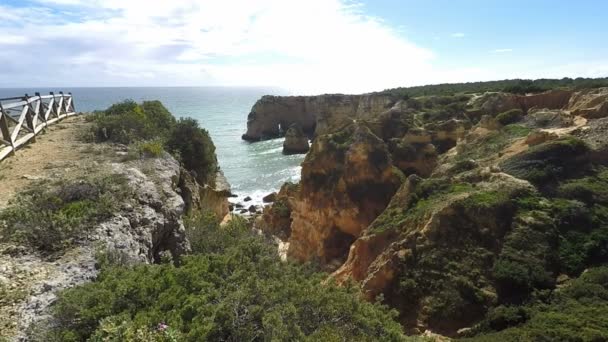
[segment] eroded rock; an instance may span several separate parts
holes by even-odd
[[[394,173],[388,150],[382,140],[376,136],[364,125],[353,125],[339,133],[322,136],[316,138],[310,151],[302,165],[302,176],[300,193],[293,206],[290,244],[288,255],[300,261],[319,260],[321,264],[328,265],[335,259],[345,259],[351,244],[360,234],[363,229],[381,213],[400,184],[400,177]]]
[[[282,153],[287,155],[296,154],[302,154],[308,152],[309,146],[308,138],[305,134],[301,127],[297,124],[293,124],[287,131],[284,140]]]

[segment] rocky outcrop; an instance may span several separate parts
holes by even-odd
[[[608,88],[599,88],[597,89],[588,89],[574,93],[568,104],[568,108],[573,115],[579,115],[588,118],[600,118],[608,116]]]
[[[552,90],[546,92],[524,96],[516,96],[516,101],[524,112],[526,112],[533,108],[542,109],[542,108],[551,109],[561,109],[567,106],[572,96],[573,92],[569,90]]]
[[[446,180],[424,181],[416,176],[410,176],[392,199],[386,210],[373,222],[351,246],[347,261],[332,275],[339,283],[351,279],[360,282],[366,298],[373,300],[378,294],[384,294],[386,300],[402,312],[401,321],[410,333],[420,333],[428,329],[452,336],[459,329],[468,326],[482,315],[496,300],[496,292],[491,277],[491,269],[484,266],[509,231],[514,210],[510,200],[533,189],[528,183],[504,174],[478,169],[467,176],[450,181]],[[472,281],[471,290],[479,291],[477,300],[462,300],[458,292],[450,292],[451,298],[444,298],[446,288],[457,287],[454,283],[455,277],[462,277],[459,281]],[[445,300],[446,305],[456,305],[448,310],[461,310],[467,315],[445,315],[447,308],[436,307],[437,303]],[[443,186],[429,188],[431,184],[438,185],[445,181],[445,190],[440,190]],[[484,269],[484,273],[474,273],[478,266]]]
[[[294,203],[299,193],[299,185],[291,183],[285,183],[278,193],[272,193],[276,195],[272,199],[273,204],[265,207],[261,216],[256,219],[255,227],[266,233],[277,237],[283,241],[288,241],[291,234],[291,226],[292,222],[291,215]]]
[[[394,104],[390,97],[382,95],[366,94],[362,95],[331,95],[309,96],[265,96],[256,102],[248,116],[247,131],[242,137],[244,140],[255,141],[282,136],[291,125],[298,124],[309,137],[326,134],[340,129],[351,123],[355,119],[363,119],[375,117],[389,108]]]
[[[309,146],[308,137],[304,133],[301,127],[297,124],[293,124],[287,131],[284,140],[282,153],[286,155],[297,154],[302,154],[308,152]]]
[[[470,100],[468,104],[471,114],[480,116],[485,114],[493,116],[514,109],[520,109],[526,113],[533,108],[540,109],[562,109],[568,106],[574,92],[566,90],[552,90],[540,94],[524,95],[518,95],[500,92],[496,93],[486,93],[475,97]]]
[[[315,139],[311,149],[302,165],[302,176],[299,195],[293,205],[291,217],[293,221],[291,226],[290,245],[287,255],[301,261],[315,260],[330,268],[337,266],[345,259],[350,245],[373,220],[383,211],[400,184],[400,177],[392,165],[389,153],[383,141],[372,133],[366,126],[355,124],[338,133],[320,136]]]
[[[180,177],[179,188],[182,196],[185,202],[185,213],[190,214],[194,212],[211,212],[221,221],[230,211],[228,197],[231,193],[229,184],[221,171],[217,172],[212,185],[208,184],[200,185],[191,173],[184,169],[182,169]]]

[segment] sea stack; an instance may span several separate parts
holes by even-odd
[[[309,149],[309,143],[308,138],[302,129],[300,125],[296,124],[292,124],[286,133],[285,140],[283,144],[283,154],[289,155],[294,154],[300,154],[307,153]]]

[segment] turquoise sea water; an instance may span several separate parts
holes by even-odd
[[[187,116],[195,118],[209,131],[216,146],[216,151],[220,166],[232,187],[232,191],[239,196],[236,201],[250,195],[255,203],[260,203],[263,196],[278,189],[285,181],[297,181],[300,176],[300,165],[304,155],[283,156],[281,152],[283,139],[276,139],[252,144],[241,140],[241,135],[245,132],[247,116],[255,101],[265,94],[288,95],[285,91],[279,89],[265,88],[215,87],[164,87],[142,88],[134,87],[132,88],[74,88],[52,89],[39,88],[33,89],[0,89],[0,98],[5,97],[21,96],[26,93],[32,95],[37,91],[43,94],[53,91],[73,92],[76,110],[84,112],[103,109],[116,102],[126,99],[132,99],[139,102],[143,100],[160,100],[176,117]]]

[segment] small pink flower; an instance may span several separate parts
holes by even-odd
[[[163,322],[162,322],[158,324],[157,329],[159,331],[164,331],[170,327]]]

